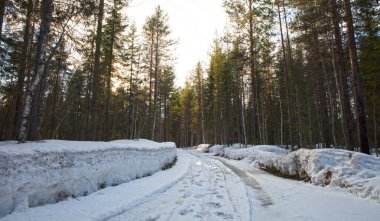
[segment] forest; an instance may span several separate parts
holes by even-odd
[[[168,14],[158,5],[140,28],[124,13],[130,2],[125,0],[1,0],[0,7],[0,140],[34,141],[46,139],[81,140],[150,139],[156,141],[174,141],[178,147],[188,147],[203,143],[216,144],[272,144],[300,148],[332,147],[358,151],[369,154],[371,148],[379,147],[380,97],[380,10],[379,0],[226,0],[220,1],[229,17],[225,31],[210,44],[210,54],[207,61],[199,61],[191,73],[174,73],[176,37],[172,35]],[[175,85],[175,74],[190,74],[184,86]]]

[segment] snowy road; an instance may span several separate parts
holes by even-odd
[[[112,221],[119,220],[225,220],[250,220],[252,213],[246,188],[242,180],[231,171],[218,161],[206,157],[187,154],[191,159],[190,166],[186,175],[183,179],[166,191],[147,200],[147,202],[139,205],[120,215],[111,219]]]
[[[185,176],[174,185],[161,193],[147,198],[145,202],[133,207],[121,214],[109,219],[113,221],[118,220],[293,220],[377,220],[380,215],[380,205],[374,201],[362,199],[340,190],[319,187],[301,182],[275,177],[252,167],[246,161],[233,161],[191,151],[183,154],[190,159],[190,165]]]
[[[273,176],[253,167],[245,160],[238,161],[230,160],[194,151],[177,150],[178,161],[172,168],[167,170],[158,172],[150,176],[112,187],[108,187],[87,196],[70,199],[53,204],[32,208],[14,213],[0,219],[1,220],[60,220],[64,221],[73,220],[89,221],[96,220],[123,220],[127,221],[144,220],[241,220],[245,221],[256,220],[307,221],[311,220],[332,221],[342,220],[346,221],[355,220],[371,221],[379,220],[380,214],[380,205],[373,200],[363,199],[346,192],[341,189],[324,188],[300,181],[289,180]]]

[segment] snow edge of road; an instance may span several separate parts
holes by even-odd
[[[105,220],[111,218],[127,211],[144,202],[155,195],[163,192],[183,179],[188,172],[191,159],[184,157],[184,151],[177,150],[177,162],[173,167],[167,170],[157,172],[151,176],[139,179],[113,187],[108,187],[85,197],[73,198],[54,204],[49,204],[44,206],[31,208],[18,212],[13,213],[2,218],[0,220],[38,220],[42,221],[47,220]],[[170,179],[162,180],[163,176]]]

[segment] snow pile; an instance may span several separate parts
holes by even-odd
[[[174,143],[158,143],[146,140],[133,141],[129,140],[123,140],[108,142],[90,142],[68,141],[50,140],[46,141],[22,144],[16,144],[16,142],[0,142],[0,217],[15,211],[21,211],[27,208],[42,205],[48,203],[54,203],[69,197],[85,196],[107,186],[116,185],[141,177],[150,175],[173,163],[176,158],[176,147]]]
[[[369,198],[380,202],[380,158],[356,152],[342,150],[330,149],[308,150],[302,149],[292,154],[296,157],[300,167],[297,171],[306,173],[310,178],[313,184],[325,186],[341,187],[358,196],[365,198]]]
[[[232,155],[229,156],[230,159],[242,159],[246,157],[247,151],[247,147],[251,147],[250,145],[248,146],[240,143],[236,143],[230,146],[224,145],[215,145],[209,148],[209,152],[214,154],[215,155],[220,155],[224,153],[225,153],[225,151]],[[239,151],[242,149],[243,149],[243,151]],[[231,151],[228,151],[229,150]]]
[[[191,156],[182,150],[177,150],[177,161],[171,169],[159,171],[151,176],[114,186],[103,189],[87,196],[72,198],[53,204],[49,204],[37,207],[29,208],[24,211],[12,213],[0,219],[2,221],[80,221],[108,220],[113,217],[118,215],[135,209],[137,206],[151,201],[153,196],[160,195],[179,183],[185,177],[189,175],[189,167],[192,162]]]
[[[288,154],[286,150],[273,146],[256,146],[243,149],[226,148],[222,151],[221,155],[227,158],[238,160],[246,158],[256,167],[262,168],[272,172],[287,176],[291,176],[295,178],[307,180],[316,185],[335,187],[340,187],[358,196],[365,198],[369,198],[380,202],[380,158],[356,152],[334,149],[312,149],[314,150],[302,149]]]
[[[212,153],[216,155],[220,155],[223,150],[225,146],[223,145],[215,145],[209,148],[209,153]]]
[[[263,145],[260,145],[251,147],[238,149],[234,148],[226,148],[222,151],[221,155],[227,158],[236,160],[240,160],[248,157],[250,161],[254,163],[256,167],[264,168],[269,169],[275,169],[280,173],[293,176],[297,174],[296,163],[287,155],[288,151],[284,149],[275,146]]]
[[[200,144],[194,148],[198,151],[204,152],[208,152],[209,151],[209,147],[212,145],[209,144]]]

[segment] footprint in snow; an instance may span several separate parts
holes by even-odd
[[[155,221],[159,219],[160,217],[159,213],[158,215],[151,217],[147,218],[146,221]]]
[[[194,211],[193,209],[181,209],[179,212],[180,215],[186,215]]]
[[[206,204],[210,206],[211,206],[211,207],[216,209],[221,207],[222,206],[218,203],[213,202],[210,202]]]
[[[194,218],[202,218],[204,217],[200,214],[196,214],[195,216],[194,214]]]
[[[226,214],[222,212],[216,212],[215,214],[218,216],[223,217],[223,219],[229,219],[227,220],[233,219],[233,216],[230,214]]]

